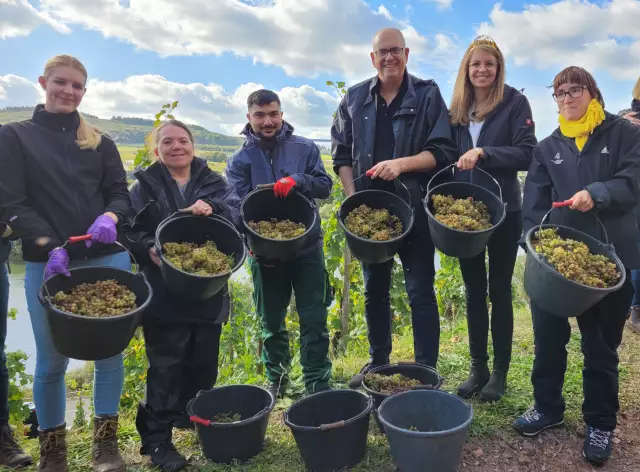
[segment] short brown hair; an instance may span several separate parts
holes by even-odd
[[[595,98],[602,106],[604,109],[605,105],[604,100],[601,92],[592,74],[583,68],[575,66],[571,66],[566,68],[555,76],[552,86],[555,94],[560,86],[569,83],[573,83],[585,86],[593,98]]]

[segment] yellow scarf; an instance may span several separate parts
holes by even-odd
[[[577,147],[581,152],[589,136],[594,130],[598,126],[604,121],[605,115],[603,107],[596,99],[592,99],[584,116],[576,121],[569,121],[559,114],[559,119],[560,129],[563,135],[567,137],[574,138]]]

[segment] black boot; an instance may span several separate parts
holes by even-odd
[[[188,465],[188,461],[178,452],[170,439],[150,448],[145,452],[150,456],[152,464],[154,465],[164,472],[175,472],[183,469]]]
[[[480,392],[480,400],[487,402],[497,402],[505,395],[507,374],[497,370],[494,370],[489,381]]]
[[[473,361],[471,366],[469,375],[466,381],[461,384],[458,388],[457,393],[458,396],[464,399],[469,399],[480,392],[485,386],[489,380],[490,376],[486,361]]]
[[[14,433],[9,424],[5,423],[5,424],[0,425],[0,467],[6,467],[10,469],[17,469],[33,464],[33,459],[20,448],[14,437]]]

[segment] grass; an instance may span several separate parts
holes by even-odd
[[[533,335],[528,310],[522,309],[516,313],[513,360],[509,378],[508,393],[501,402],[494,405],[473,402],[474,418],[470,432],[471,437],[488,440],[509,427],[510,423],[532,403],[532,389],[529,381],[533,359]],[[302,472],[304,468],[292,435],[282,420],[283,411],[292,403],[292,399],[283,399],[272,413],[264,451],[245,465],[222,466],[209,463],[203,459],[194,433],[179,431],[175,433],[177,447],[197,464],[198,470],[208,472],[234,472],[247,471],[270,472]],[[466,322],[462,319],[443,323],[438,369],[445,379],[443,390],[451,392],[466,378],[469,361]],[[573,322],[573,334],[568,347],[569,357],[564,392],[567,405],[566,419],[569,430],[582,429],[581,409],[582,397],[582,383],[581,379],[582,359],[580,352],[579,333]],[[637,408],[637,393],[640,389],[640,346],[633,334],[626,332],[620,351],[621,390],[620,395],[622,409]],[[123,416],[120,432],[121,448],[125,455],[130,471],[151,471],[146,459],[138,456],[139,440],[134,423],[135,411],[126,411]],[[354,471],[371,471],[390,472],[395,470],[385,439],[372,423],[368,441],[368,451],[365,460]],[[90,433],[88,429],[81,431],[76,430],[71,433],[69,439],[71,470],[81,472],[90,470]],[[334,375],[335,387],[345,387],[350,376],[358,370],[366,359],[366,352],[361,345],[358,349],[352,346],[347,356],[334,360]],[[408,332],[395,338],[392,361],[412,360],[412,335]],[[24,441],[29,453],[36,454],[37,441]]]

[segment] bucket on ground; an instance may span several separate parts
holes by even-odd
[[[626,278],[626,272],[621,260],[617,257],[614,247],[610,245],[605,227],[595,213],[591,212],[602,228],[605,239],[604,243],[581,231],[570,227],[559,225],[544,224],[553,209],[563,206],[566,202],[558,202],[543,218],[540,226],[533,227],[527,232],[525,241],[527,250],[524,278],[524,288],[532,304],[554,315],[567,318],[579,316],[600,301],[607,295],[618,290],[624,285]],[[559,236],[582,242],[587,245],[591,253],[605,256],[615,263],[618,271],[622,275],[614,287],[602,288],[587,286],[564,277],[545,261],[542,255],[538,254],[535,249],[533,240],[539,229],[556,228]]]
[[[389,443],[391,454],[401,472],[422,472],[428,469],[440,472],[452,472],[456,470],[473,416],[472,407],[455,395],[436,390],[414,390],[393,395],[384,400],[379,409],[379,416]]]
[[[339,224],[344,232],[347,243],[354,257],[364,263],[377,264],[386,262],[393,258],[398,251],[407,235],[409,234],[413,227],[415,219],[414,211],[410,204],[410,193],[401,181],[396,180],[404,189],[408,197],[407,202],[396,194],[382,190],[365,190],[354,193],[343,201],[338,211],[337,217]],[[350,212],[362,205],[365,205],[376,210],[387,209],[390,214],[399,218],[403,226],[404,231],[400,236],[386,241],[376,241],[359,237],[348,230],[345,221]]]
[[[270,414],[275,405],[275,399],[266,389],[251,385],[230,385],[215,388],[211,390],[200,392],[197,397],[191,400],[187,406],[187,413],[194,424],[203,453],[207,459],[217,463],[228,464],[234,461],[245,462],[259,453],[263,448]],[[231,422],[213,422],[214,418],[219,415],[231,416],[240,414],[240,420]]]
[[[472,183],[457,181],[444,182],[434,187],[430,186],[439,174],[453,167],[453,164],[438,172],[427,185],[427,194],[423,201],[424,207],[428,217],[430,234],[435,247],[448,256],[459,258],[470,258],[478,255],[485,249],[490,238],[497,227],[501,225],[506,216],[506,208],[502,198],[502,193],[500,185],[491,175],[479,168],[477,170],[483,172],[491,178],[495,183],[499,196],[481,186]],[[451,196],[455,199],[465,199],[471,197],[475,200],[483,202],[489,211],[492,227],[488,229],[479,231],[464,231],[448,227],[436,219],[431,198],[435,195]]]
[[[227,283],[231,275],[241,267],[246,257],[246,248],[242,238],[231,222],[219,215],[203,216],[197,216],[189,214],[173,215],[165,220],[156,229],[156,250],[161,261],[160,271],[168,290],[180,297],[189,300],[204,300],[215,296]],[[234,262],[230,272],[211,276],[203,276],[189,273],[177,268],[168,262],[163,253],[162,246],[168,242],[204,244],[208,241],[213,241],[219,251],[233,256]]]
[[[314,202],[295,190],[282,199],[274,195],[272,185],[255,189],[246,196],[241,205],[241,215],[248,246],[255,256],[270,260],[289,260],[295,257],[297,251],[301,249],[316,226],[320,224],[316,210],[316,206]],[[252,230],[247,224],[252,221],[270,220],[272,217],[281,220],[288,219],[296,223],[303,223],[307,230],[300,236],[285,240],[278,240],[265,237]]]
[[[284,422],[291,430],[306,467],[313,472],[329,472],[345,470],[356,466],[365,457],[371,409],[373,409],[373,400],[362,392],[351,390],[330,390],[305,397],[293,404],[284,414]]]
[[[74,359],[90,361],[106,359],[122,352],[128,345],[133,336],[152,297],[152,290],[144,275],[139,270],[135,273],[112,267],[93,266],[70,269],[70,278],[60,274],[55,275],[44,281],[38,292],[38,300],[44,307],[53,342],[57,351],[64,356]],[[136,296],[136,309],[126,314],[101,318],[78,315],[59,310],[48,299],[59,291],[68,293],[77,286],[84,283],[93,283],[111,279],[131,290]],[[91,239],[84,236],[70,238],[70,241],[74,239]]]

